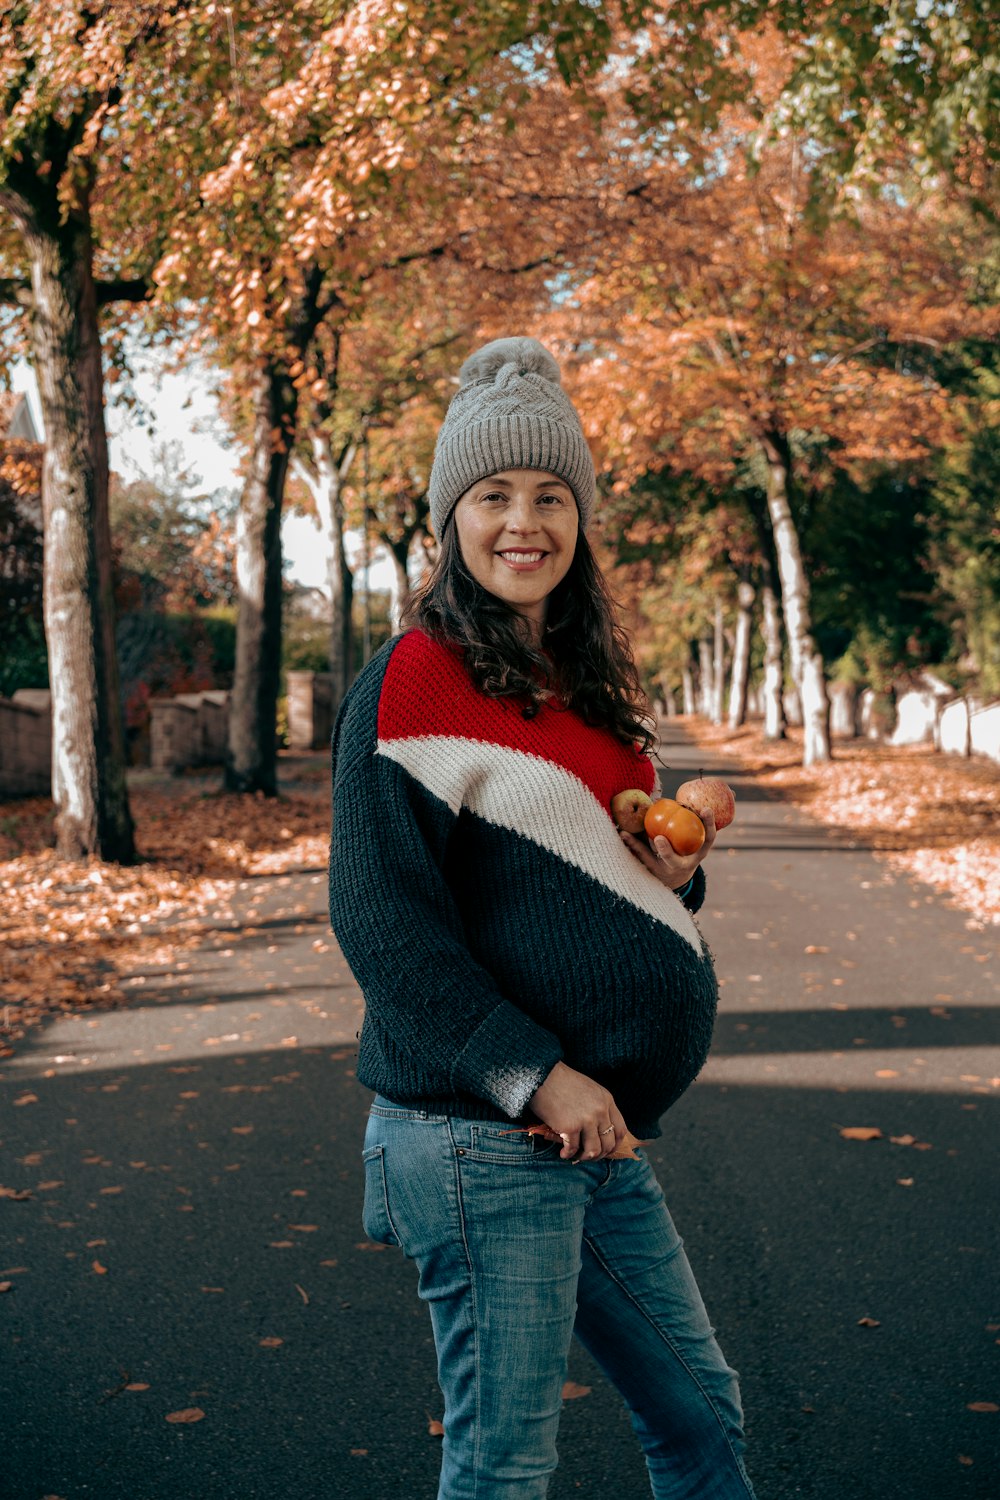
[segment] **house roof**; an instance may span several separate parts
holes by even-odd
[[[23,393],[0,392],[0,440],[11,438],[19,438],[36,443],[40,441],[40,435],[33,420],[30,407]]]

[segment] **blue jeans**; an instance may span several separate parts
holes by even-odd
[[[556,1439],[571,1336],[575,1333],[623,1396],[643,1449],[655,1500],[746,1500],[754,1494],[743,1465],[744,1440],[737,1376],[723,1358],[659,1185],[646,1158],[574,1164],[559,1157],[560,1145],[517,1134],[501,1119],[468,1120],[406,1108],[375,1096],[364,1141],[365,1185],[364,1228],[375,1241],[400,1246],[419,1268],[419,1296],[429,1304],[445,1406],[442,1466],[438,1500],[543,1500],[557,1462]]]

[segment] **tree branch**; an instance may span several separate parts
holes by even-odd
[[[19,306],[30,308],[33,302],[31,286],[27,280],[16,278],[1,278],[0,283],[0,304]]]
[[[96,282],[96,291],[98,306],[104,306],[114,302],[125,301],[138,303],[146,300],[152,295],[153,287],[148,277],[139,278],[122,278]]]

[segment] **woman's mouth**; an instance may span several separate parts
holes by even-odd
[[[513,570],[519,572],[533,571],[541,567],[549,553],[541,550],[509,549],[496,554],[509,567]]]

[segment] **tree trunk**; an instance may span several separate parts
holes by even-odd
[[[829,703],[825,687],[824,664],[811,636],[809,584],[804,569],[798,535],[789,503],[790,452],[787,439],[783,432],[764,433],[762,445],[767,464],[767,499],[780,576],[782,604],[790,653],[792,675],[800,696],[804,727],[803,765],[830,760]]]
[[[250,472],[240,499],[236,539],[239,604],[234,683],[230,700],[229,737],[224,786],[231,791],[277,794],[276,718],[281,666],[282,593],[281,513],[285,482],[295,430],[298,394],[286,372],[273,363],[264,363],[256,374],[254,394],[254,426]]]
[[[765,649],[762,691],[765,740],[779,740],[786,738],[783,699],[783,653],[780,614],[769,563],[765,559],[762,569],[762,631]]]
[[[408,557],[412,535],[408,533],[405,538],[398,541],[389,541],[382,535],[381,539],[389,552],[394,566],[394,584],[392,592],[390,620],[392,634],[398,633],[401,627],[401,615],[409,600],[411,589],[408,573]]]
[[[713,698],[713,648],[711,638],[705,635],[698,640],[698,712],[707,719],[712,717]]]
[[[712,690],[712,706],[711,719],[714,724],[721,726],[724,716],[725,674],[725,641],[722,598],[716,595],[714,611]]]
[[[737,592],[738,600],[738,611],[732,665],[728,713],[728,721],[730,729],[736,729],[745,723],[747,712],[747,698],[749,681],[753,607],[755,599],[755,590],[751,581],[749,566],[742,570]]]
[[[127,797],[123,728],[117,668],[108,494],[108,460],[103,398],[103,371],[93,270],[93,245],[86,189],[68,214],[63,214],[53,191],[36,183],[37,195],[6,189],[0,196],[20,231],[30,260],[32,290],[31,343],[45,429],[42,477],[44,528],[44,613],[52,697],[52,788],[58,853],[72,860],[92,855],[126,864],[135,860],[134,829]]]
[[[684,715],[693,715],[696,711],[696,700],[694,678],[690,666],[685,666],[682,670],[682,691],[683,711]]]
[[[313,497],[326,549],[326,571],[331,600],[331,625],[329,662],[332,679],[332,706],[335,715],[353,679],[354,641],[352,610],[354,578],[348,562],[345,541],[345,517],[343,499],[343,484],[356,451],[356,445],[350,445],[339,465],[334,456],[329,432],[321,427],[313,427],[309,433],[313,467],[297,464],[297,471],[307,484]]]

